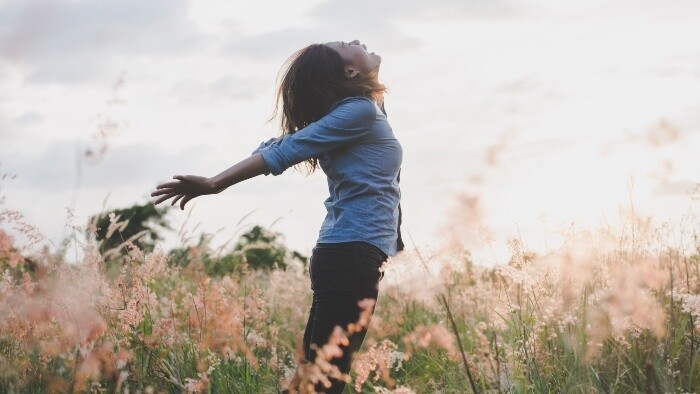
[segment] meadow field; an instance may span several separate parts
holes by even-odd
[[[508,1],[322,0],[300,1],[161,0],[0,0],[0,393],[249,393],[310,392],[333,376],[348,381],[345,393],[409,394],[518,393],[700,393],[700,39],[700,1]],[[214,175],[248,157],[262,142],[281,135],[293,112],[317,112],[317,106],[277,100],[279,90],[315,97],[369,96],[367,76],[389,88],[379,103],[400,146],[401,233],[407,249],[386,261],[377,301],[363,299],[361,319],[347,327],[337,327],[312,365],[300,363],[303,336],[312,301],[308,260],[327,209],[328,178],[321,170],[312,175],[290,169],[282,176],[260,176],[234,184],[218,197],[199,197],[182,210],[155,202],[148,194],[177,174]],[[345,55],[343,88],[332,94],[282,83],[294,56],[313,43],[335,48],[338,41],[358,50],[362,65]],[[367,329],[367,335],[348,376],[341,376],[330,362],[353,332]],[[362,90],[347,90],[361,73]],[[296,81],[317,80],[315,71]]]
[[[533,252],[516,237],[510,240],[511,262],[493,267],[475,263],[458,241],[460,226],[454,226],[455,242],[429,250],[414,247],[388,261],[377,304],[365,302],[362,307],[375,309],[362,350],[356,356],[346,392],[371,393],[523,393],[527,392],[582,393],[694,393],[700,386],[700,244],[697,219],[691,216],[686,223],[659,223],[630,211],[622,217],[620,228],[571,229],[561,247],[542,255]],[[320,353],[316,363],[296,370],[300,344],[311,300],[310,282],[305,265],[287,255],[285,269],[251,269],[244,258],[228,261],[227,269],[212,270],[215,253],[203,242],[177,257],[158,247],[146,253],[128,239],[108,251],[101,250],[94,226],[72,224],[81,253],[80,263],[67,263],[71,250],[57,251],[42,244],[42,235],[17,212],[4,207],[0,215],[0,392],[100,392],[157,393],[162,392],[275,393],[295,378],[304,392],[334,373],[328,361],[349,332],[367,326],[367,321],[338,329]],[[118,237],[126,221],[112,215],[109,220],[109,237]],[[418,275],[398,275],[411,270]]]

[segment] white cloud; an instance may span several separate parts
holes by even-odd
[[[82,143],[95,131],[97,113],[128,123],[113,140],[114,145],[99,166],[83,168],[79,209],[92,214],[107,193],[114,192],[115,206],[127,206],[146,197],[152,186],[180,171],[206,175],[226,168],[273,134],[272,125],[262,125],[273,106],[275,74],[288,55],[312,42],[359,39],[383,56],[382,80],[391,88],[387,101],[389,119],[405,151],[402,184],[405,224],[420,245],[429,241],[454,193],[483,162],[483,149],[497,141],[506,131],[517,130],[517,139],[509,145],[503,162],[529,180],[522,185],[495,170],[485,180],[485,196],[497,214],[518,206],[507,198],[528,189],[533,204],[519,206],[525,212],[541,201],[534,188],[551,188],[552,170],[575,167],[571,160],[597,161],[588,151],[572,157],[570,149],[588,140],[615,138],[626,128],[641,130],[650,121],[666,115],[687,132],[699,131],[700,77],[698,42],[697,5],[685,0],[662,5],[646,0],[572,2],[496,0],[378,1],[239,2],[225,0],[179,1],[164,0],[44,1],[7,0],[0,5],[0,152],[4,172],[18,173],[9,198],[44,226],[61,226],[55,212],[33,202],[37,194],[62,206],[74,189]],[[235,187],[220,198],[202,199],[196,214],[208,229],[230,225],[251,209],[258,208],[262,223],[286,215],[278,225],[297,249],[312,245],[322,214],[325,192],[322,174],[312,179],[286,174],[281,177],[260,177]],[[126,71],[126,83],[117,95],[126,105],[106,106],[113,80]],[[687,172],[673,178],[691,180],[696,168],[686,164]],[[570,195],[568,204],[583,204]],[[509,227],[508,219],[493,226]],[[537,167],[543,160],[549,173]]]
[[[224,53],[241,53],[253,59],[261,61],[267,61],[285,59],[295,50],[300,49],[312,43],[323,40],[321,31],[314,29],[302,29],[294,27],[288,27],[252,36],[243,36],[235,35],[230,39],[230,43],[224,46]]]
[[[87,190],[106,190],[144,188],[144,185],[154,185],[174,168],[189,168],[195,170],[205,168],[208,163],[207,158],[211,156],[211,148],[202,145],[190,147],[186,150],[172,154],[159,145],[136,143],[108,149],[102,161],[92,165],[88,164],[84,157],[86,146],[82,140],[54,140],[44,150],[36,154],[28,154],[21,152],[2,152],[5,171],[17,175],[16,185],[25,189],[53,192],[65,192],[73,189],[80,178],[80,188]]]
[[[24,126],[25,125],[33,125],[42,123],[44,120],[44,116],[36,111],[27,111],[22,115],[14,119],[14,123]]]
[[[265,93],[264,89],[267,85],[267,79],[257,76],[250,76],[244,77],[239,74],[228,74],[211,80],[202,82],[192,78],[187,78],[175,83],[172,89],[172,94],[179,99],[180,103],[207,103],[219,100],[250,100],[259,96]]]
[[[381,28],[388,21],[405,18],[410,19],[445,21],[444,20],[457,20],[464,21],[474,19],[513,19],[533,12],[539,9],[537,2],[530,0],[521,1],[515,0],[443,0],[431,2],[416,0],[388,0],[379,2],[371,0],[357,0],[352,2],[340,0],[330,0],[320,5],[315,11],[317,15],[337,21],[350,24],[371,25],[375,22],[381,22],[374,28]]]
[[[203,39],[194,28],[187,15],[186,2],[165,0],[141,1],[136,0],[104,1],[37,1],[9,0],[0,7],[0,53],[5,61],[12,61],[25,65],[29,71],[29,79],[34,82],[80,82],[99,75],[116,59],[122,56],[149,56],[154,57],[188,53],[198,48]]]

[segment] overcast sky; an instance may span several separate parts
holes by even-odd
[[[80,221],[100,210],[105,200],[112,210],[147,201],[154,186],[176,174],[214,175],[247,156],[261,142],[277,134],[276,123],[266,123],[273,109],[276,75],[288,55],[310,43],[358,39],[383,57],[381,79],[391,88],[385,103],[391,124],[405,151],[401,182],[405,233],[419,246],[438,246],[455,215],[453,206],[460,192],[478,196],[483,211],[482,224],[494,235],[499,260],[505,259],[505,239],[519,230],[526,244],[538,249],[552,242],[551,234],[573,222],[592,226],[611,219],[632,195],[636,209],[660,219],[676,217],[694,208],[687,194],[700,181],[700,16],[700,3],[693,1],[507,1],[503,0],[399,1],[176,1],[172,0],[54,1],[0,0],[0,172],[18,175],[4,184],[5,207],[20,210],[56,244],[66,235],[66,207],[73,207]],[[292,247],[307,253],[313,245],[324,214],[325,178],[321,172],[307,177],[289,170],[281,176],[258,177],[218,195],[199,198],[186,226],[191,232],[216,232],[215,244],[236,235],[237,223],[252,211],[242,224],[274,225]],[[108,144],[104,155],[93,161],[83,155],[87,148],[98,152],[104,140]],[[185,213],[174,209],[170,217],[177,228],[185,221]],[[472,238],[475,250],[485,245]]]

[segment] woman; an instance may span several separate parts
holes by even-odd
[[[157,198],[155,205],[172,198],[172,205],[180,201],[181,210],[189,200],[201,195],[216,194],[237,183],[262,174],[279,175],[288,168],[304,162],[310,172],[320,166],[327,176],[330,195],[325,202],[327,214],[319,232],[318,242],[313,250],[309,267],[313,301],[304,335],[303,351],[307,362],[313,362],[316,354],[313,349],[326,343],[335,325],[343,327],[358,320],[360,311],[358,301],[367,298],[377,299],[378,283],[384,275],[380,268],[387,259],[403,249],[400,233],[400,207],[399,172],[402,159],[402,149],[387,121],[382,99],[387,88],[377,80],[382,57],[368,50],[357,40],[348,43],[340,41],[309,45],[292,56],[278,90],[276,113],[282,103],[281,125],[283,135],[263,143],[247,158],[211,178],[191,175],[177,175],[175,180],[161,184],[151,195]],[[349,346],[343,349],[343,357],[331,360],[344,373],[349,373],[352,353],[358,351],[366,335],[366,329],[351,336]],[[333,384],[328,392],[341,392],[346,383],[332,379]]]

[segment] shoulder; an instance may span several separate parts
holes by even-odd
[[[375,102],[367,97],[357,96],[353,96],[342,99],[335,103],[331,108],[330,112],[337,112],[346,113],[358,119],[367,120],[373,120],[377,114],[378,108]]]

